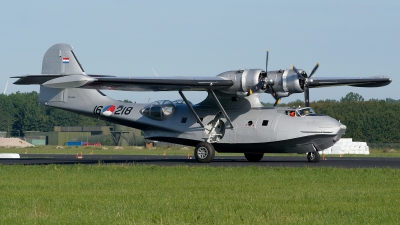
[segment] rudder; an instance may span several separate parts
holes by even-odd
[[[68,44],[55,44],[47,50],[43,58],[42,69],[42,74],[63,74],[67,75],[78,74],[85,74],[85,73],[81,65],[75,55],[72,46]]]

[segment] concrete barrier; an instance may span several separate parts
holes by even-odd
[[[15,153],[0,153],[0,158],[4,159],[7,158],[20,158],[20,155]]]
[[[369,148],[366,142],[354,142],[353,143],[352,138],[342,138],[331,147],[320,152],[320,154],[340,154],[338,155],[345,154],[364,154],[368,155],[369,153]]]

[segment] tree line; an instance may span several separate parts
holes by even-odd
[[[6,131],[10,137],[14,137],[23,136],[23,131],[53,131],[55,126],[100,126],[111,125],[105,121],[90,117],[81,115],[63,110],[44,106],[39,104],[39,94],[36,92],[23,93],[18,92],[8,95],[0,94],[0,114],[2,118],[0,120],[0,131]]]
[[[371,99],[366,101],[362,96],[356,93],[350,92],[339,100],[327,100],[311,102],[310,105],[318,114],[325,114],[339,120],[348,127],[346,133],[343,137],[353,138],[354,141],[365,141],[371,143],[400,143],[400,118],[398,114],[400,111],[400,100],[396,100],[388,98],[385,100]],[[43,106],[38,103],[39,95],[37,92],[22,93],[18,92],[8,95],[0,94],[0,131],[6,131],[8,135],[14,137],[23,136],[23,131],[53,131],[55,126],[100,126],[113,125],[105,121],[50,107]],[[293,107],[304,106],[304,102],[300,100],[288,103],[279,105],[285,107]],[[271,105],[271,103],[265,103],[265,105]]]

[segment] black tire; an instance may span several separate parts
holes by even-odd
[[[312,163],[315,163],[320,161],[320,155],[318,151],[314,151],[316,152],[309,152],[307,156],[308,161]]]
[[[194,153],[196,160],[200,163],[209,163],[214,159],[215,153],[214,147],[210,143],[206,142],[200,142],[196,147],[194,151]]]
[[[263,158],[264,154],[265,153],[244,153],[245,158],[249,161],[252,162],[258,162]]]

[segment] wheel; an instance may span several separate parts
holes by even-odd
[[[320,161],[320,155],[318,151],[314,151],[316,152],[309,152],[307,156],[308,161],[312,163],[315,163]]]
[[[194,153],[196,160],[200,163],[209,163],[214,159],[215,153],[214,147],[210,143],[206,142],[200,142],[196,147],[194,151]]]
[[[249,161],[252,162],[258,162],[262,159],[264,154],[262,153],[244,153],[245,158]]]

